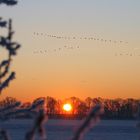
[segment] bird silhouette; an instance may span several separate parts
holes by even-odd
[[[39,36],[45,36],[50,38],[63,39],[67,40],[68,38],[68,40],[73,39],[74,40],[78,39],[83,40],[88,40],[86,39],[91,40],[104,42],[103,41],[106,43],[106,42],[110,42],[111,44],[111,42],[116,43],[123,43],[128,44],[128,42],[125,42],[121,40],[119,41],[117,41],[113,40],[115,41],[111,40],[107,40],[102,38],[98,38],[94,37],[96,38],[90,37],[86,37],[88,36],[83,37],[79,37],[71,36],[72,37],[68,36],[61,36],[53,35],[45,33],[40,32],[42,33],[34,32],[33,31],[33,35],[37,36],[41,35]]]

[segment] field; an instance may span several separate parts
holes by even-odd
[[[136,127],[136,121],[118,121],[104,120],[93,129],[89,130],[91,131],[86,135],[85,140],[137,140],[139,139],[138,130]],[[46,126],[48,140],[70,140],[73,135],[75,131],[81,123],[81,121],[65,120],[49,120]],[[27,130],[28,131],[32,125],[33,122],[30,120],[12,120],[10,121],[1,123],[1,127],[7,129],[12,138],[12,140],[24,140],[24,136]]]

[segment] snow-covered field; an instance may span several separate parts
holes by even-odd
[[[94,129],[91,129],[89,133],[88,132],[84,140],[137,140],[139,139],[138,130],[136,127],[136,121],[114,121],[108,120],[110,121],[101,121],[101,123],[97,125]],[[71,136],[73,136],[73,135],[75,131],[78,127],[80,125],[81,121],[65,120],[49,120],[46,126],[47,136],[48,134],[48,140],[70,140]],[[24,140],[24,136],[27,130],[28,131],[32,125],[33,122],[30,120],[12,120],[8,122],[4,122],[0,124],[0,127],[5,128],[8,130],[12,138],[12,140]]]

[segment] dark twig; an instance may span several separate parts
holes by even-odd
[[[140,104],[139,102],[138,113],[138,122],[137,126],[139,130],[140,131]],[[140,140],[140,132],[139,133],[139,140]]]
[[[39,113],[39,114],[34,123],[34,125],[32,129],[28,132],[27,133],[25,137],[25,140],[34,140],[35,139],[35,135],[38,134],[39,134],[40,138],[43,140],[47,140],[47,137],[45,131],[44,125],[47,120],[47,116],[44,110],[41,110]]]
[[[0,140],[10,140],[10,138],[7,131],[2,129],[1,131],[0,129]]]
[[[17,1],[15,0],[0,0],[0,4],[5,4],[9,6],[12,6],[17,4]]]
[[[93,120],[95,126],[95,124],[96,124],[98,119],[100,119],[100,117],[103,113],[103,107],[100,105],[98,105],[92,109],[90,113],[87,117],[83,123],[80,127],[75,134],[74,138],[71,140],[81,140],[83,135],[84,135],[85,131],[88,131],[90,128],[90,126]]]
[[[11,72],[10,74],[10,69],[12,58],[12,56],[16,55],[17,51],[20,47],[21,46],[17,43],[12,41],[13,35],[14,33],[12,27],[12,22],[11,18],[8,22],[4,21],[3,22],[0,18],[0,27],[3,27],[8,28],[8,34],[7,37],[0,36],[0,45],[1,47],[6,49],[8,52],[8,57],[7,59],[2,61],[0,64],[0,93],[1,93],[3,89],[9,86],[10,81],[12,81],[15,77],[15,72]],[[8,27],[7,26],[8,23]]]

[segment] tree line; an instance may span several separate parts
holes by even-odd
[[[28,102],[22,103],[16,99],[11,97],[7,97],[4,99],[0,101],[0,110],[14,105],[20,102],[20,105],[14,108],[14,110],[18,109],[18,110],[22,109],[21,110],[29,109],[30,108],[39,102],[39,101],[44,100],[43,104],[35,106],[33,110],[36,112],[41,109],[42,109],[46,110],[48,117],[53,118],[61,118],[66,119],[64,118],[71,119],[81,119],[87,116],[92,108],[99,104],[103,105],[104,109],[103,119],[136,119],[137,114],[139,107],[140,100],[136,99],[112,99],[94,98],[88,97],[84,100],[82,100],[76,97],[71,97],[64,100],[57,99],[47,96],[49,97],[40,97],[36,99],[32,102]],[[65,112],[67,111],[63,110],[63,105],[65,104],[68,103],[72,105],[72,110],[69,112]],[[28,112],[22,112],[15,117],[31,117]]]

